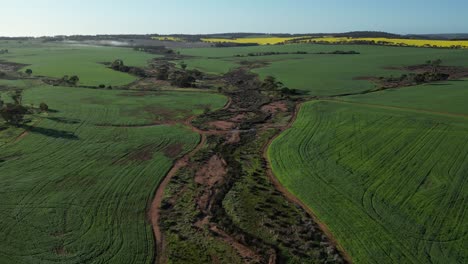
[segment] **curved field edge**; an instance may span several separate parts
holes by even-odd
[[[462,264],[468,257],[463,245],[466,241],[466,209],[464,205],[468,195],[466,191],[466,174],[468,170],[468,124],[462,119],[453,119],[428,115],[374,108],[367,106],[345,106],[339,103],[313,101],[303,105],[297,120],[292,127],[274,140],[267,151],[273,171],[281,183],[315,212],[320,220],[327,225],[340,243],[356,263],[411,263],[447,261]]]
[[[21,132],[16,129],[7,134],[0,152],[0,176],[3,186],[0,192],[1,203],[0,232],[2,237],[0,259],[8,263],[50,263],[54,262],[67,263],[105,262],[120,263],[152,263],[155,248],[151,227],[147,218],[147,207],[153,196],[156,187],[172,166],[175,160],[192,150],[200,140],[200,136],[182,124],[146,126],[141,126],[147,118],[146,113],[137,109],[154,103],[185,116],[204,111],[203,107],[188,103],[195,100],[195,93],[171,92],[157,93],[138,100],[139,104],[127,105],[128,100],[135,100],[131,92],[69,88],[52,87],[36,87],[25,90],[25,103],[37,105],[43,98],[47,98],[52,111],[48,114],[41,114],[33,118],[37,121],[17,138],[12,134]],[[205,94],[198,95],[212,99],[213,108],[221,108],[227,100]],[[120,113],[136,108],[132,115],[132,122]],[[168,96],[173,98],[173,105],[165,105]],[[125,126],[99,126],[103,123]],[[188,108],[185,112],[180,106]],[[77,89],[82,93],[76,94]]]
[[[122,59],[127,66],[131,66],[144,67],[148,65],[148,61],[161,55],[151,54],[133,50],[129,48],[113,47],[106,47],[72,44],[44,44],[35,42],[13,43],[0,42],[0,47],[9,49],[9,54],[1,56],[1,60],[17,63],[26,64],[20,71],[25,71],[25,69],[32,69],[34,76],[44,76],[57,78],[61,78],[65,75],[71,76],[76,75],[80,78],[79,84],[89,86],[96,86],[100,85],[111,86],[121,86],[136,81],[138,77],[125,73],[115,71],[107,67],[102,63],[110,63],[118,59]]]

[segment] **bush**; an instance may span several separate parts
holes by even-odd
[[[48,112],[49,108],[49,107],[46,103],[42,102],[41,102],[39,107],[42,113],[43,112]]]

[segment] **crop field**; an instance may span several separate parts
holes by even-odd
[[[151,54],[124,47],[96,46],[82,43],[110,43],[110,36],[73,37],[71,41],[0,40],[0,183],[0,263],[274,263],[468,263],[468,219],[466,207],[468,196],[468,49],[452,49],[361,45],[346,42],[278,44],[298,39],[254,36],[236,39],[204,39],[210,42],[258,43],[258,46],[195,48],[210,45],[197,40],[199,36],[187,36],[186,40],[165,36],[152,38],[170,43],[164,49],[149,36],[124,35],[115,38],[145,47]],[[111,69],[105,65],[118,59],[145,72],[144,78]],[[78,74],[79,85],[51,82],[50,78],[59,78]],[[8,119],[9,112],[24,109],[25,120],[15,123]],[[32,68],[32,76],[23,72]]]
[[[142,95],[131,91],[96,90],[79,88],[40,86],[27,89],[24,93],[25,104],[36,104],[46,101],[51,109],[50,114],[37,114],[32,117],[34,123],[23,133],[16,128],[0,131],[0,180],[3,186],[0,192],[0,224],[1,242],[0,259],[2,263],[82,263],[92,261],[96,263],[151,263],[155,248],[150,224],[146,221],[146,208],[158,183],[171,167],[174,161],[193,148],[199,142],[199,135],[184,126],[175,124],[149,126],[156,121],[179,120],[202,112],[204,107],[209,105],[214,109],[222,107],[226,101],[224,96],[185,92],[167,92]]]
[[[384,38],[357,38],[335,37],[324,37],[322,38],[313,38],[301,40],[301,42],[322,43],[332,43],[330,44],[339,43],[346,43],[360,41],[372,41],[376,43],[382,43],[383,45],[400,46],[426,47],[449,48],[455,47],[460,48],[468,48],[468,40],[436,40],[414,39],[406,39]]]
[[[146,65],[148,60],[157,56],[146,53],[136,51],[127,48],[109,47],[103,47],[73,44],[68,45],[52,44],[45,44],[34,42],[27,42],[17,43],[1,41],[0,48],[8,48],[10,53],[0,55],[0,60],[2,60],[29,65],[21,69],[24,70],[28,68],[33,70],[33,75],[38,76],[44,76],[61,78],[65,75],[71,76],[76,75],[80,78],[80,84],[91,86],[105,85],[118,86],[127,84],[136,80],[137,78],[128,74],[114,71],[101,63],[112,62],[118,59],[122,59],[127,66],[142,66]]]
[[[462,66],[467,66],[468,50],[418,49],[420,48],[349,45],[323,45],[299,44],[297,45],[267,46],[224,48],[204,48],[179,50],[182,54],[195,57],[185,61],[189,66],[212,72],[224,73],[234,63],[239,64],[243,61],[257,61],[265,63],[264,67],[253,69],[253,72],[258,73],[261,78],[271,75],[282,81],[287,87],[297,89],[305,92],[312,96],[326,96],[367,90],[376,87],[373,83],[366,80],[356,80],[360,77],[371,76],[400,76],[404,70],[391,70],[387,67],[400,67],[420,64],[435,58],[441,58],[445,65]],[[292,54],[261,56],[248,56],[249,53],[270,52],[282,52],[291,53],[299,51],[307,52],[310,54]],[[361,54],[353,55],[315,54],[322,52],[332,52],[338,50],[359,52]],[[230,66],[221,68],[215,60]],[[235,57],[241,55],[246,57]]]
[[[344,97],[339,100],[385,107],[392,107],[395,109],[402,108],[406,110],[412,110],[441,115],[464,116],[468,117],[468,109],[466,101],[468,97],[468,80],[457,80],[427,85],[423,85],[394,90],[387,90],[363,95],[359,95]]]
[[[298,39],[298,37],[249,37],[245,38],[235,38],[231,39],[223,38],[206,38],[202,39],[202,41],[212,43],[235,43],[244,44],[253,43],[261,45],[273,45],[293,40]]]
[[[180,42],[184,41],[184,39],[176,37],[170,36],[160,36],[156,37],[152,37],[152,39],[163,41],[173,41]]]
[[[466,212],[468,160],[468,118],[448,115],[437,115],[363,105],[335,102],[315,101],[304,104],[294,125],[273,142],[268,152],[275,174],[284,186],[308,205],[323,222],[327,224],[337,239],[350,254],[355,263],[466,263],[468,256],[466,249],[468,216]]]
[[[202,41],[212,43],[238,43],[240,44],[253,43],[261,45],[273,45],[283,43],[293,42],[316,43],[328,43],[332,44],[341,43],[345,43],[361,41],[380,43],[384,45],[399,46],[426,47],[449,48],[455,47],[462,48],[468,48],[468,40],[436,40],[414,39],[383,38],[362,38],[340,37],[318,37],[320,38],[303,36],[301,37],[257,37],[235,38],[231,39],[227,38],[208,38],[202,39]]]

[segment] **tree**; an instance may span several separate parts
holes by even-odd
[[[119,59],[115,60],[111,65],[111,68],[118,70],[120,70],[120,68],[124,66],[124,64],[123,60]]]
[[[432,68],[433,73],[437,73],[440,66],[441,66],[442,62],[442,60],[440,59],[436,59],[438,60],[432,61],[432,65],[433,69]]]
[[[180,66],[183,70],[187,70],[186,69],[188,65],[184,62],[183,61],[180,65]]]
[[[158,67],[157,70],[156,78],[159,80],[167,80],[169,77],[169,67],[166,65],[162,65]]]
[[[31,69],[27,69],[26,68],[25,73],[30,76],[31,74],[32,76],[33,71]]]
[[[48,112],[49,108],[47,104],[43,102],[41,102],[39,107],[42,113],[43,112]]]
[[[16,90],[16,91],[10,94],[13,103],[10,103],[4,104],[4,102],[0,100],[1,101],[0,116],[9,124],[17,126],[21,125],[21,124],[24,120],[24,116],[28,113],[28,109],[21,104],[22,102],[22,90]]]
[[[71,85],[77,85],[79,81],[79,77],[75,75],[73,76],[71,76],[68,81]]]
[[[264,80],[261,86],[262,86],[263,89],[269,91],[276,91],[280,89],[284,86],[282,82],[277,81],[275,77],[271,76],[267,76]]]
[[[194,87],[195,85],[196,78],[189,73],[187,72],[175,71],[177,72],[173,72],[170,77],[171,81],[171,85],[181,87],[181,88]]]
[[[22,90],[18,89],[14,91],[15,92],[10,93],[10,96],[14,103],[14,104],[19,105],[23,104],[22,103]]]

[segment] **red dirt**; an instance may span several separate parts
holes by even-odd
[[[207,163],[200,167],[196,173],[194,180],[196,183],[204,186],[204,190],[197,200],[197,204],[199,208],[203,211],[210,209],[212,200],[212,196],[217,193],[216,186],[222,185],[224,181],[227,174],[227,165],[225,160],[221,158],[217,155],[213,155],[207,162]]]
[[[240,142],[241,138],[240,136],[241,132],[238,130],[234,130],[226,136],[226,144],[234,144]]]
[[[223,131],[204,131],[197,128],[192,125],[192,122],[197,116],[192,116],[183,122],[185,125],[195,132],[201,135],[201,139],[198,145],[189,153],[175,162],[173,166],[162,181],[157,188],[148,212],[148,216],[153,228],[153,234],[156,241],[156,257],[154,261],[155,264],[163,263],[167,263],[167,256],[165,256],[165,246],[164,237],[159,225],[161,206],[164,196],[164,191],[172,179],[180,169],[188,165],[191,158],[205,146],[207,140],[206,135],[216,134],[220,135],[226,133]],[[229,97],[227,102],[223,109],[228,109],[232,103],[232,99]],[[202,222],[199,224],[203,224],[203,220]]]
[[[30,132],[26,130],[24,131],[23,131],[20,135],[16,137],[15,141],[14,141],[15,143],[26,137],[29,133]]]
[[[230,121],[238,123],[238,122],[242,122],[247,116],[247,114],[245,113],[241,113],[230,119],[228,120]]]
[[[275,176],[271,168],[269,161],[267,152],[268,148],[275,139],[280,136],[283,131],[290,129],[296,120],[301,106],[301,104],[297,104],[295,110],[291,119],[287,125],[281,129],[281,130],[276,136],[271,139],[265,145],[263,149],[263,155],[267,165],[266,171],[271,181],[277,190],[281,192],[285,197],[289,201],[299,206],[309,214],[309,215],[319,227],[323,233],[327,236],[330,241],[337,249],[343,257],[348,263],[352,263],[352,259],[334,237],[332,233],[326,224],[320,221],[316,215],[310,207],[309,207],[282,185],[279,181]]]
[[[226,161],[217,155],[213,155],[204,166],[199,169],[195,175],[195,182],[202,185],[212,186],[218,183],[222,182],[223,179],[227,172],[226,165],[227,167]]]
[[[261,109],[262,112],[273,114],[279,111],[284,112],[288,111],[288,108],[285,102],[279,101],[262,106]]]
[[[209,122],[208,125],[210,127],[212,127],[216,129],[216,130],[227,131],[234,129],[236,126],[236,124],[232,122],[226,121],[215,121],[213,122]]]
[[[156,256],[155,263],[167,263],[164,247],[165,249],[164,238],[162,232],[159,225],[160,214],[161,204],[163,200],[164,196],[164,191],[173,177],[175,176],[180,169],[187,166],[191,157],[193,157],[197,152],[201,150],[206,143],[206,136],[203,134],[201,134],[201,139],[199,143],[196,148],[186,155],[180,159],[176,161],[171,169],[159,185],[156,191],[148,213],[153,229],[153,234],[155,238],[156,242]],[[192,126],[191,127],[191,122],[185,122],[186,124],[190,124],[191,129],[195,131],[198,130]],[[192,117],[187,120],[193,120],[194,117]]]
[[[15,143],[21,140],[26,137],[26,136],[30,134],[29,133],[30,131],[28,130],[26,130],[24,131],[14,139],[14,143]],[[42,120],[43,119],[39,119],[39,120],[35,122],[32,126],[33,127],[37,126]]]

